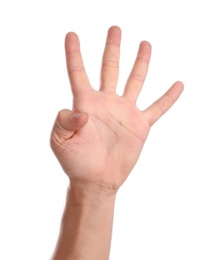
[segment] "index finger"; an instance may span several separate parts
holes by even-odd
[[[80,44],[78,36],[73,32],[69,32],[66,36],[65,40],[65,44],[66,60],[68,74],[71,86],[74,95],[77,92],[90,89],[91,87],[88,77],[85,70],[83,61],[80,49]]]

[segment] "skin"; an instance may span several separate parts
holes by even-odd
[[[127,178],[138,160],[151,127],[178,99],[184,88],[181,82],[175,82],[167,92],[144,111],[140,111],[136,105],[137,100],[145,80],[149,65],[151,53],[151,45],[146,41],[141,41],[133,67],[124,88],[122,96],[116,95],[116,88],[119,72],[120,45],[121,39],[121,29],[113,25],[108,31],[105,47],[102,60],[101,79],[99,91],[93,90],[85,70],[80,50],[80,45],[78,35],[72,32],[66,34],[65,43],[67,69],[73,96],[73,110],[63,109],[58,114],[53,127],[50,141],[52,149],[70,181],[67,193],[67,200],[62,220],[61,229],[56,248],[52,260],[65,259],[105,260],[109,258],[110,244],[111,239],[115,198],[118,190]]]

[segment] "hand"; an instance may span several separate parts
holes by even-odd
[[[65,40],[65,44],[67,67],[68,73],[73,94],[73,107],[72,111],[66,109],[59,112],[54,125],[51,136],[51,146],[61,165],[65,172],[73,183],[79,183],[92,184],[110,190],[116,191],[126,179],[136,163],[141,152],[151,126],[171,107],[181,94],[183,89],[183,84],[177,81],[164,95],[145,110],[141,111],[136,107],[136,102],[147,74],[150,59],[151,47],[149,43],[145,41],[141,42],[135,62],[125,86],[123,95],[119,97],[116,93],[116,87],[118,79],[120,50],[121,32],[120,28],[114,26],[109,29],[102,61],[101,82],[99,91],[94,90],[91,86],[83,65],[78,36],[74,33],[68,33]]]

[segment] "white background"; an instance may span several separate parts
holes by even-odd
[[[168,89],[175,80],[182,80],[185,85],[185,90],[177,103],[152,129],[140,158],[131,175],[119,191],[116,203],[113,235],[110,260],[138,260],[211,259],[211,168],[210,164],[211,130],[210,118],[211,107],[210,103],[211,71],[211,40],[210,33],[211,19],[209,1],[169,0],[122,1],[72,0],[6,1],[0,1],[0,180],[0,260],[45,260],[50,258],[55,246],[65,199],[67,179],[49,147],[49,136],[57,112],[63,108],[71,108],[72,97],[66,71],[64,51],[64,37],[68,31],[75,31],[79,35],[86,69],[94,88],[98,88],[100,65],[107,29],[114,24],[122,28],[121,65],[118,92],[121,93],[135,57],[140,40],[147,40],[153,45],[152,58],[148,75],[144,88],[138,102],[139,109],[144,109]]]

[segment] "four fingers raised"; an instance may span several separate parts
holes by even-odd
[[[102,62],[100,91],[115,93],[118,79],[119,71],[120,48],[121,36],[121,29],[116,26],[112,26],[108,31]],[[84,66],[80,50],[80,43],[77,34],[71,32],[67,34],[65,41],[67,68],[72,90],[74,95],[78,92],[92,89],[87,75]],[[146,41],[140,42],[140,44],[136,59],[126,84],[123,96],[127,99],[135,102],[141,90],[147,75],[151,54],[151,45]],[[182,92],[184,87],[181,82],[176,82],[163,96],[156,101],[143,112],[150,123],[152,125],[172,106],[179,97]]]

